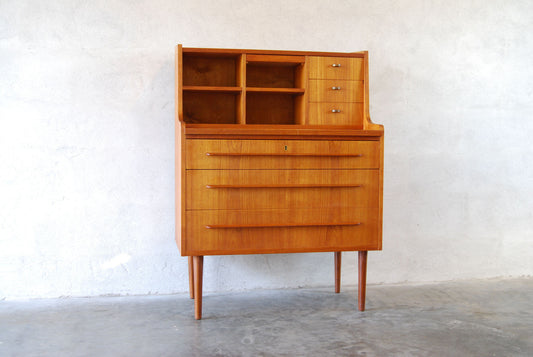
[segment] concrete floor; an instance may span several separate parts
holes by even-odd
[[[369,285],[367,289],[367,312],[356,311],[356,289],[346,289],[340,294],[333,294],[333,288],[242,292],[227,294],[207,294],[204,298],[204,320],[196,321],[193,317],[193,301],[185,295],[163,296],[79,298],[20,301],[0,301],[0,356],[359,356],[533,356],[533,279],[524,279],[468,281],[426,285],[376,286]]]

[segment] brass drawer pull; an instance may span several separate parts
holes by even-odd
[[[316,153],[257,153],[242,153],[238,152],[234,153],[209,152],[208,152],[205,152],[206,156],[277,156],[288,157],[293,156],[302,157],[362,157],[362,154],[338,154]]]
[[[353,223],[300,223],[278,224],[246,224],[224,225],[206,225],[205,228],[210,229],[221,229],[244,228],[276,228],[299,227],[318,227],[341,226],[356,226],[361,225],[361,222],[355,222]]]
[[[333,90],[341,90],[341,87],[339,86],[334,86],[330,88]]]
[[[332,109],[331,112],[334,113],[341,113],[341,110],[339,109]]]
[[[341,64],[340,63],[336,64],[335,63],[331,65],[333,66],[331,67],[341,67]]]
[[[266,184],[260,185],[262,184],[252,185],[221,185],[209,184],[205,186],[208,189],[226,188],[233,189],[238,189],[245,188],[243,189],[252,188],[356,188],[363,186],[359,184],[270,184]]]

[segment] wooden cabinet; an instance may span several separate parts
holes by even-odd
[[[340,292],[341,251],[359,251],[359,309],[364,310],[367,250],[381,250],[382,232],[383,153],[383,127],[370,121],[368,107],[368,52],[340,53],[184,48],[178,44],[176,54],[176,240],[182,256],[189,256],[189,276],[191,297],[195,299],[195,318],[201,319],[203,260],[204,255],[318,252],[334,252],[335,291]]]

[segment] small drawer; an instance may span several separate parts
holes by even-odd
[[[364,63],[362,58],[336,57],[316,57],[312,56],[308,57],[309,77],[311,79],[334,79],[357,80],[364,80]]]
[[[186,211],[186,232],[187,240],[185,250],[186,255],[248,254],[333,251],[364,250],[372,250],[381,249],[378,234],[378,208],[356,208],[352,210],[287,209],[269,210],[202,210]]]
[[[209,209],[237,209],[241,210],[260,209],[276,209],[289,208],[293,209],[310,208],[332,208],[337,209],[344,208],[350,210],[355,207],[374,207],[378,205],[379,193],[379,170],[187,170],[187,183],[186,210]]]
[[[363,103],[332,103],[328,102],[322,103],[315,102],[309,104],[308,121],[308,125],[350,125],[357,126],[361,128],[363,127]]]
[[[364,98],[364,87],[362,81],[329,80],[308,80],[309,96],[309,102],[363,102]]]
[[[186,169],[193,169],[334,169],[353,169],[357,168],[374,169],[379,168],[380,162],[380,145],[378,141],[355,141],[291,140],[228,140],[188,139],[186,143]]]

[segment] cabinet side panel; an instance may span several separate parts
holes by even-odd
[[[181,123],[176,120],[175,137],[175,206],[175,239],[178,246],[180,252],[183,252],[182,241],[182,225],[184,222],[182,218],[183,209],[182,206],[182,186],[183,182],[182,177],[182,160],[181,143],[182,139],[181,128]]]
[[[363,61],[364,85],[364,110],[363,108],[364,116],[364,128],[367,129],[369,125],[370,120],[369,107],[369,75],[368,56],[368,52],[365,52]]]
[[[175,239],[182,256],[184,252],[184,248],[183,244],[184,240],[185,224],[184,213],[185,215],[185,203],[182,199],[182,193],[184,189],[185,182],[184,178],[185,172],[185,149],[184,136],[182,124],[183,115],[182,94],[182,46],[178,45],[176,48],[175,71],[175,146]]]
[[[382,237],[383,215],[383,201],[384,165],[384,134],[380,139],[380,158],[379,181],[379,199],[378,203],[379,207],[378,218],[378,230],[377,230],[379,250],[383,249],[382,248]]]
[[[182,51],[182,44],[176,46],[175,67],[175,111],[176,123],[179,121],[183,121],[183,113],[182,86],[183,82],[182,63],[183,56]]]

